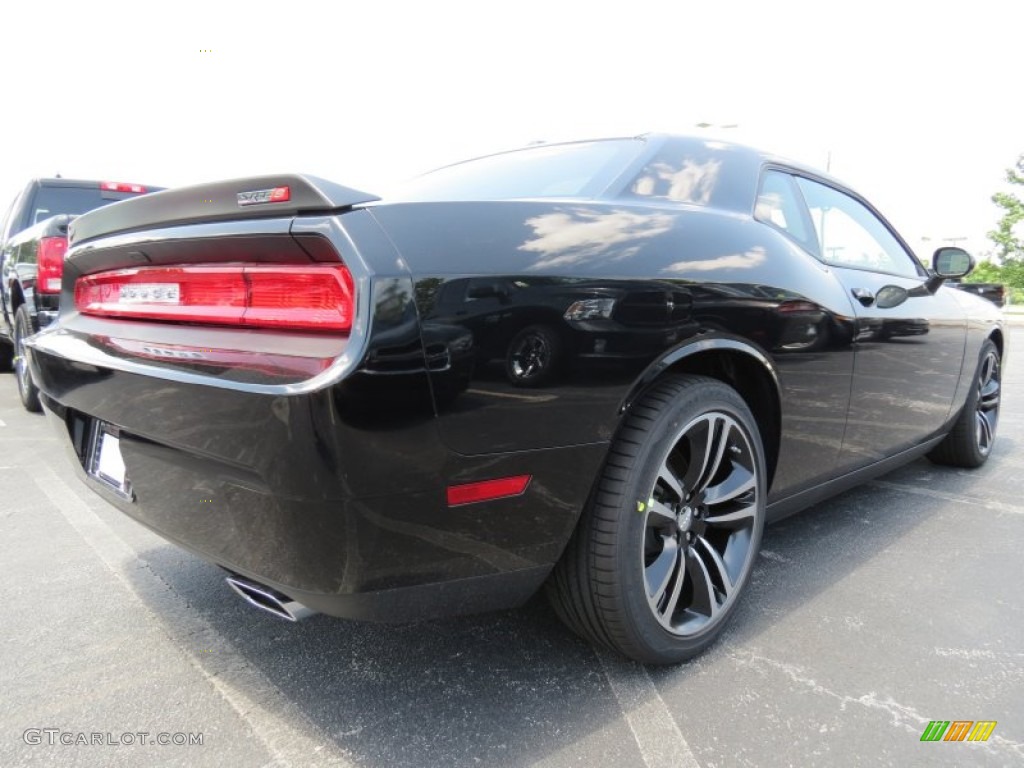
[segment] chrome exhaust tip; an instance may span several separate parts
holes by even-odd
[[[315,611],[302,604],[271,588],[240,576],[233,575],[226,578],[228,585],[247,602],[260,609],[292,622],[297,622],[315,615]]]

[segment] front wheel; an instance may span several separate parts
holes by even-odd
[[[979,361],[965,405],[948,435],[927,455],[930,460],[938,464],[976,469],[987,460],[994,444],[998,422],[1001,393],[1001,361],[998,347],[990,340],[985,340],[979,356]]]
[[[38,389],[33,381],[25,354],[25,339],[37,331],[35,322],[30,315],[26,307],[23,303],[18,309],[15,315],[14,334],[14,370],[20,396],[22,403],[26,410],[33,412],[41,411]]]
[[[548,593],[557,612],[570,627],[587,639],[643,663],[666,664],[683,661],[700,653],[716,639],[729,620],[748,581],[759,547],[765,519],[766,475],[764,453],[756,423],[746,403],[733,389],[714,379],[690,375],[667,377],[655,385],[631,410],[612,445],[593,494],[570,543],[548,584]]]

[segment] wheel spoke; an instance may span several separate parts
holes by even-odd
[[[684,437],[689,443],[690,451],[690,460],[682,480],[683,486],[692,491],[698,487],[704,471],[710,461],[713,448],[715,425],[720,418],[717,414],[712,414],[698,425],[694,425]]]
[[[704,462],[699,471],[698,479],[691,488],[697,492],[705,490],[716,476],[722,463],[723,457],[728,446],[728,439],[730,427],[721,417],[714,417],[709,421],[707,447]]]
[[[718,484],[707,489],[704,496],[704,502],[709,505],[720,504],[734,499],[755,488],[756,484],[756,478],[753,473],[741,465],[733,463],[731,472],[725,480]]]
[[[648,507],[649,511],[673,522],[675,522],[677,517],[674,511],[664,503],[652,498],[649,500]]]
[[[697,540],[703,549],[709,565],[713,566],[714,572],[718,575],[724,602],[732,592],[733,587],[733,583],[725,564],[717,550],[703,537],[698,536]]]
[[[657,580],[657,586],[652,592],[650,580],[648,578],[648,595],[653,605],[657,608],[663,597],[675,571],[680,555],[680,549],[676,540],[668,536],[662,536],[663,548],[662,552],[646,570],[647,576],[654,576]],[[664,568],[664,573],[660,572]]]
[[[663,464],[659,473],[659,478],[679,500],[683,500],[684,496],[683,485],[672,470],[668,465],[667,460]]]
[[[706,565],[694,547],[689,547],[688,552],[689,556],[687,560],[694,565],[690,573],[693,583],[693,603],[691,607],[708,618],[713,618],[718,611],[719,607],[713,583]]]
[[[993,380],[996,369],[996,360],[994,355],[989,354],[986,358],[982,365],[982,371],[979,377],[979,384],[981,388],[985,387]]]
[[[677,607],[680,595],[681,595],[685,581],[686,570],[682,555],[682,551],[680,550],[678,559],[679,567],[673,569],[677,574],[670,597],[663,613],[664,624],[671,627],[672,619]]]
[[[1000,385],[997,379],[993,379],[980,388],[979,397],[979,408],[983,410],[991,410],[998,406],[1000,398]]]
[[[993,437],[993,425],[990,420],[990,412],[977,411],[977,435],[978,445],[982,450],[986,450],[992,445]]]
[[[753,518],[756,513],[756,503],[752,503],[741,506],[742,507],[718,514],[708,514],[705,518],[705,522],[710,525],[717,525],[749,520]]]

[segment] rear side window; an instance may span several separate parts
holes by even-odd
[[[137,197],[137,194],[102,190],[98,188],[70,187],[54,187],[42,186],[37,191],[33,203],[32,214],[27,226],[31,226],[53,216],[64,214],[78,215],[119,200]]]
[[[814,255],[818,255],[818,244],[816,234],[811,230],[812,226],[806,214],[802,200],[794,185],[792,177],[781,172],[768,170],[763,175],[755,207],[755,218],[787,234],[804,248]]]
[[[542,146],[480,158],[433,171],[406,184],[391,199],[411,201],[460,200],[497,200],[523,198],[565,197],[592,197],[604,191],[644,146],[642,139],[621,139]]]
[[[711,140],[677,137],[668,137],[621,194],[624,198],[652,202],[656,201],[704,206],[748,212],[755,193],[761,158],[746,148]]]

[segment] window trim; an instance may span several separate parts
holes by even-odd
[[[761,167],[752,215],[755,220],[770,227],[785,236],[807,253],[822,263],[826,264],[820,253],[820,244],[815,226],[809,212],[808,207],[800,189],[795,180],[792,173],[782,167],[767,164]],[[759,218],[756,214],[758,201],[761,196],[765,181],[769,173],[776,173],[783,177],[790,188],[799,211],[800,220],[806,231],[813,234],[813,242],[809,244],[803,242],[788,230],[777,225],[773,222]]]
[[[595,195],[595,199],[620,201],[624,203],[636,203],[637,201],[626,197],[625,193],[635,178],[661,150],[669,140],[667,136],[650,134],[645,134],[635,137],[643,142],[643,146],[630,163],[602,190]],[[651,202],[665,203],[670,202],[660,200]]]
[[[914,252],[887,219],[865,198],[851,189],[829,178],[801,169],[778,166],[793,177],[795,186],[808,217],[810,216],[808,205],[802,191],[796,182],[796,178],[802,178],[843,194],[864,206],[883,226],[895,240],[917,271],[917,277],[926,280],[932,274],[921,262]],[[846,269],[908,279],[915,279],[910,275],[851,265],[827,263],[820,254],[815,257],[828,267]]]

